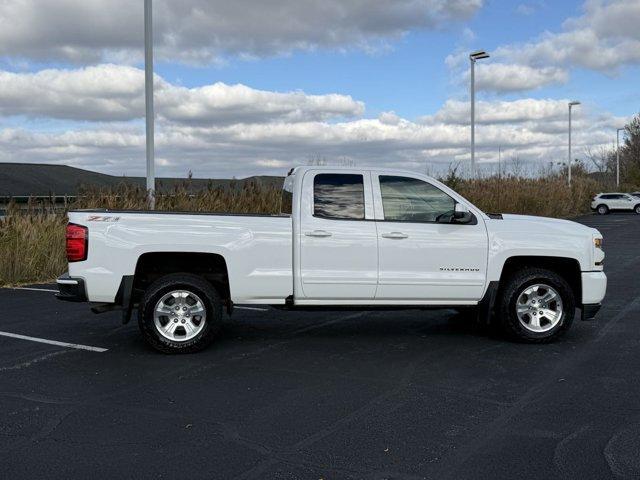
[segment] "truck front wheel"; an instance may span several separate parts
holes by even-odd
[[[529,343],[541,343],[553,341],[566,332],[571,326],[575,313],[575,299],[573,291],[565,279],[554,272],[545,269],[535,268],[525,268],[511,276],[503,287],[499,302],[499,311],[502,327],[507,334],[516,340]]]
[[[139,318],[139,326],[146,342],[154,348],[164,353],[190,353],[202,350],[212,342],[219,330],[222,319],[222,302],[214,287],[202,277],[184,273],[166,275],[157,280],[148,287],[140,303]]]

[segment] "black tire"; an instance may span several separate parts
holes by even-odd
[[[640,204],[639,204],[635,206],[634,210],[635,214],[636,214],[640,215]]]
[[[601,215],[605,215],[609,213],[609,209],[608,206],[601,204],[602,205],[598,205],[596,209],[597,213]]]
[[[218,293],[212,285],[202,277],[186,273],[177,273],[164,276],[152,283],[146,290],[140,304],[138,317],[140,330],[146,342],[155,349],[161,352],[170,354],[198,352],[212,343],[221,327],[223,313],[222,308],[222,302]],[[165,295],[174,290],[184,290],[195,294],[202,300],[206,314],[205,324],[200,332],[192,339],[185,341],[173,341],[160,334],[154,322],[154,309],[159,300]]]
[[[564,278],[552,271],[540,268],[528,267],[513,274],[507,279],[499,294],[497,309],[502,330],[511,338],[517,341],[528,343],[545,343],[554,341],[565,333],[572,325],[575,314],[576,302],[573,290]],[[528,287],[537,284],[549,285],[559,293],[563,306],[563,312],[557,325],[545,332],[534,332],[525,327],[520,321],[516,312],[516,303],[521,293]]]

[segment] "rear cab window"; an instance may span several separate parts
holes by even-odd
[[[322,218],[341,220],[365,220],[365,203],[364,178],[362,174],[321,173],[314,176],[313,197],[313,208],[314,216]]]

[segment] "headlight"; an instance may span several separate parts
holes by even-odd
[[[596,266],[603,266],[604,259],[605,255],[603,248],[603,237],[593,237],[594,245],[594,262]]]

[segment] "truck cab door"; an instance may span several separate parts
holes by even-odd
[[[376,217],[379,237],[379,284],[375,300],[399,301],[423,303],[472,302],[480,300],[483,294],[487,274],[488,236],[483,219],[474,214],[467,218],[468,223],[455,223],[456,200],[438,186],[424,179],[407,175],[388,175],[372,173]]]
[[[299,227],[298,232],[300,285],[303,292],[296,292],[296,297],[311,300],[347,299],[356,301],[373,299],[377,288],[378,260],[376,224],[373,217],[373,206],[370,176],[368,172],[346,170],[342,169],[334,171],[324,169],[306,171],[302,180]]]

